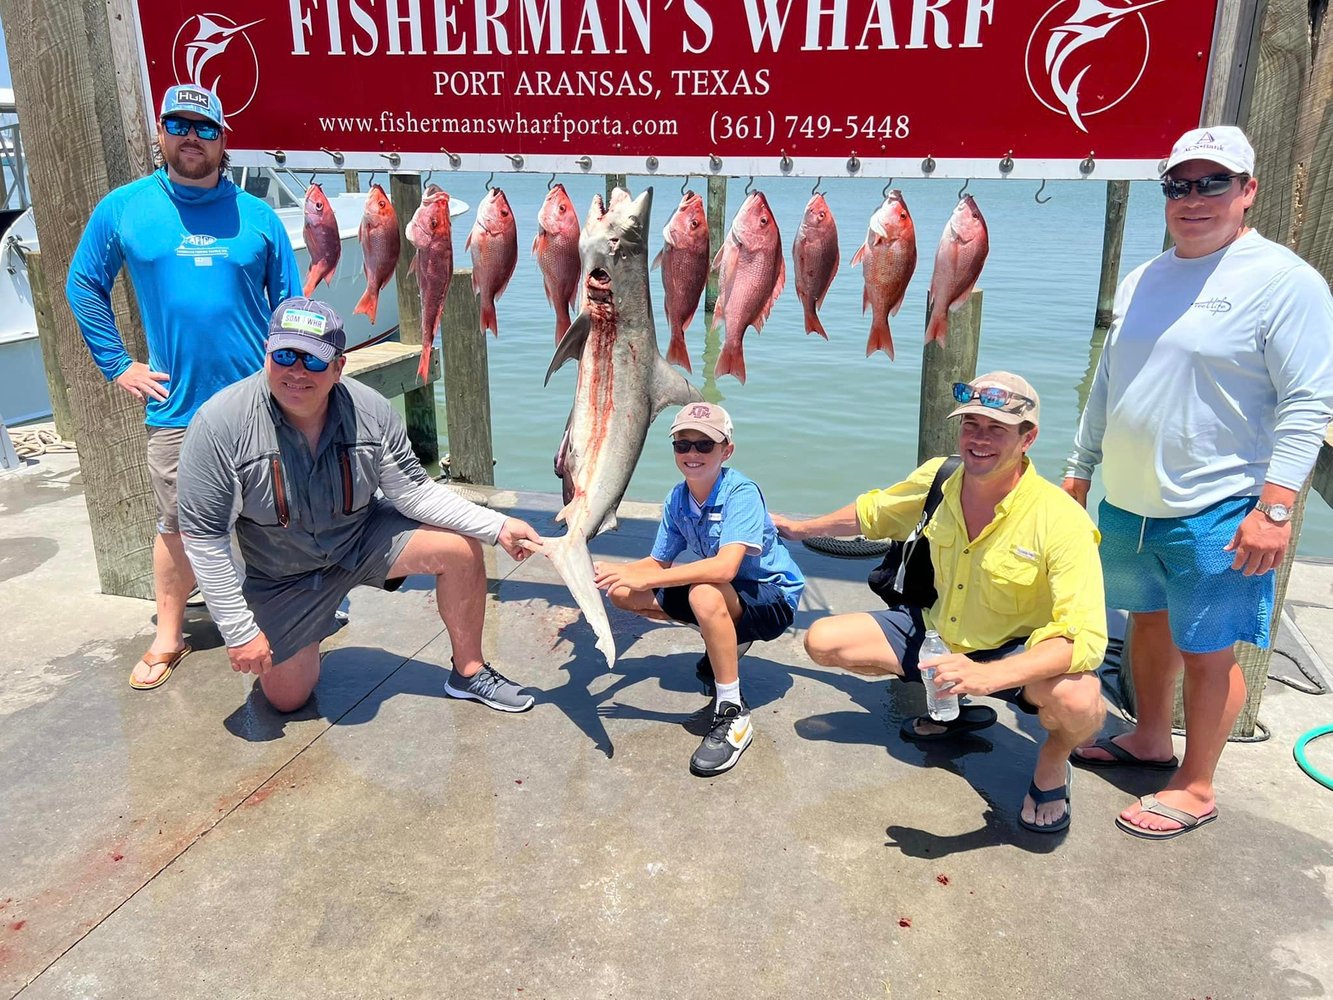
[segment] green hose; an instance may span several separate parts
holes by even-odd
[[[1327,788],[1333,789],[1333,779],[1316,768],[1307,760],[1305,750],[1307,745],[1314,740],[1322,736],[1333,734],[1333,723],[1311,730],[1300,737],[1293,748],[1293,755],[1298,765],[1307,775]]]

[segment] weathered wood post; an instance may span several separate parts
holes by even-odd
[[[142,404],[104,379],[94,364],[62,295],[70,259],[95,204],[107,191],[149,173],[151,160],[133,38],[134,19],[127,0],[87,5],[83,0],[0,0],[0,19],[5,24],[18,107],[25,122],[40,124],[25,136],[25,145],[46,288],[55,292],[51,327],[58,372],[68,389],[73,437],[78,443],[99,578],[104,593],[145,598],[153,597],[152,560],[155,513],[147,474]],[[111,295],[116,322],[132,357],[147,359],[143,334],[122,279]],[[70,141],[71,137],[97,136],[96,142]]]
[[[1129,193],[1129,181],[1109,181],[1107,187],[1102,260],[1093,332],[1089,347],[1089,362],[1078,390],[1080,412],[1085,408],[1093,379],[1113,316],[1114,297],[1118,282]]]
[[[356,170],[348,169],[343,171],[344,175],[345,191],[349,193],[359,193],[361,189],[360,180],[360,173]]]
[[[455,270],[445,303],[441,326],[441,353],[443,357],[447,431],[450,456],[450,478],[460,482],[491,485],[495,482],[486,334],[481,328],[478,300],[472,289],[470,267]]]
[[[927,343],[924,348],[921,376],[918,437],[918,465],[931,458],[953,454],[957,446],[957,426],[948,419],[948,413],[957,405],[952,396],[953,383],[970,381],[976,376],[983,300],[983,291],[977,288],[960,309],[949,314],[945,344]]]
[[[421,174],[413,172],[390,172],[390,200],[397,216],[402,250],[395,269],[395,281],[399,315],[400,343],[418,345],[422,344],[422,322],[419,287],[414,273],[410,271],[413,255],[405,229],[421,202]],[[405,419],[408,435],[417,456],[425,466],[439,462],[439,443],[434,401],[434,381],[438,376],[441,352],[437,350],[432,354],[431,369],[426,385],[404,392]]]
[[[605,198],[608,203],[615,188],[619,187],[627,190],[627,176],[624,174],[605,174]]]
[[[704,380],[701,393],[708,402],[721,403],[724,397],[717,387],[715,368],[721,349],[720,333],[715,324],[715,313],[719,292],[719,273],[710,270],[707,280],[704,298],[704,324],[705,338],[702,358]],[[709,246],[710,260],[719,250],[725,237],[725,219],[727,196],[727,178],[723,176],[709,176],[706,181],[705,209],[709,234]]]
[[[70,440],[74,439],[75,423],[71,411],[66,385],[61,373],[57,344],[56,322],[43,269],[41,252],[33,251],[26,254],[26,264],[34,311],[34,315],[56,430],[61,437]]]

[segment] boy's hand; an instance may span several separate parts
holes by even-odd
[[[595,584],[600,589],[608,591],[619,585],[635,591],[644,591],[652,588],[649,582],[651,569],[636,563],[616,563],[594,562]]]

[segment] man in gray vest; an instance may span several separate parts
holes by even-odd
[[[258,675],[264,693],[277,711],[292,712],[306,703],[320,676],[319,642],[338,628],[333,614],[352,587],[362,584],[395,590],[410,573],[435,575],[437,607],[451,640],[453,667],[445,687],[450,696],[475,700],[501,711],[522,712],[532,707],[535,699],[482,660],[482,631],[487,584],[480,542],[502,545],[513,558],[523,561],[541,541],[528,523],[467,502],[432,480],[411,451],[404,426],[383,396],[351,380],[341,380],[346,340],[341,318],[323,302],[294,297],[279,304],[270,323],[263,370],[218,393],[201,408],[191,424],[181,452],[179,478],[180,524],[186,551],[211,614],[226,642],[233,669]],[[243,580],[231,557],[229,538],[234,528],[246,564]]]

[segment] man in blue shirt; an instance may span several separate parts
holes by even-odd
[[[273,210],[227,180],[223,108],[214,92],[194,85],[170,86],[162,98],[155,151],[158,167],[153,174],[110,192],[95,208],[71,263],[65,292],[94,360],[107,379],[146,403],[149,470],[159,517],[153,559],[157,617],[155,639],[131,673],[130,686],[143,690],[159,687],[190,649],[183,636],[184,607],[195,581],[180,538],[176,506],[176,466],[185,429],[198,407],[220,389],[262,368],[268,319],[277,304],[300,289],[299,273],[289,237]],[[149,356],[146,363],[132,359],[115,324],[110,294],[122,264],[129,270],[145,330]]]
[[[691,402],[679,412],[670,429],[676,464],[685,479],[668,494],[651,556],[627,564],[595,563],[596,581],[616,606],[656,620],[680,622],[700,629],[706,650],[697,667],[700,675],[715,682],[713,726],[691,758],[691,773],[709,777],[733,767],[754,736],[749,708],[740,692],[738,661],[754,640],[774,640],[790,627],[806,581],[779,537],[756,483],[722,464],[734,453],[732,420],[721,406]],[[696,560],[676,565],[675,560],[687,550]]]

